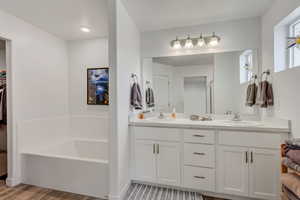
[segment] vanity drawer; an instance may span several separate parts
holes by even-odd
[[[167,128],[163,128],[145,127],[134,127],[134,131],[135,137],[136,139],[149,140],[171,141],[180,141],[180,131],[179,129]]]
[[[184,164],[186,165],[199,166],[206,167],[210,167],[214,168],[215,166],[215,147],[212,145],[195,144],[185,143],[184,146]]]
[[[184,179],[183,181],[184,187],[189,188],[200,190],[209,191],[215,191],[215,170],[213,169],[202,168],[186,166],[184,168]]]
[[[185,129],[184,132],[184,140],[185,142],[194,143],[214,144],[215,142],[215,132],[210,130],[203,130],[189,129]]]
[[[281,136],[280,134],[266,133],[255,132],[235,131],[220,131],[219,134],[219,143],[223,145],[229,145],[242,146],[249,147],[270,148],[274,148],[278,149],[279,148],[282,141],[281,140]]]

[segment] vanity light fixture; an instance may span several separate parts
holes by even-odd
[[[92,31],[88,28],[86,27],[82,27],[79,29],[83,32],[88,33]]]
[[[188,36],[185,42],[185,48],[189,49],[194,47],[193,42],[193,40],[189,37],[191,36]]]
[[[210,36],[203,36],[201,33],[200,37],[195,38],[191,38],[189,34],[186,39],[178,39],[178,37],[176,37],[176,39],[171,41],[170,44],[172,48],[177,50],[182,48],[185,49],[197,48],[206,47],[213,47],[217,46],[220,42],[221,38],[214,33]]]

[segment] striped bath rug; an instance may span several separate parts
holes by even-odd
[[[147,185],[133,183],[130,187],[126,195],[126,196],[125,200],[203,200],[203,198],[201,194],[194,192],[190,192],[182,191],[174,189]]]

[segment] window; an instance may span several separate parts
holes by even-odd
[[[289,64],[290,68],[297,67],[299,67],[300,65],[300,49],[296,48],[290,48],[289,53]],[[291,24],[289,28],[290,34],[291,37],[295,37],[300,35],[300,20],[297,20],[297,21]]]
[[[253,64],[253,51],[251,50],[245,50],[240,56],[240,83],[242,84],[247,82],[251,80],[253,73],[252,74]]]

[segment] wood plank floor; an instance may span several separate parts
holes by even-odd
[[[11,188],[6,186],[5,185],[0,183],[0,200],[102,200],[98,198],[84,196],[82,195],[74,194],[66,192],[59,191],[48,189],[38,187],[29,185],[22,184],[16,187]],[[204,200],[223,200],[209,197],[204,197]]]
[[[0,187],[0,200],[100,200],[100,199],[81,195],[64,192],[52,190],[50,189],[41,188],[33,186],[23,184],[13,188],[6,187],[8,186],[2,185]]]

